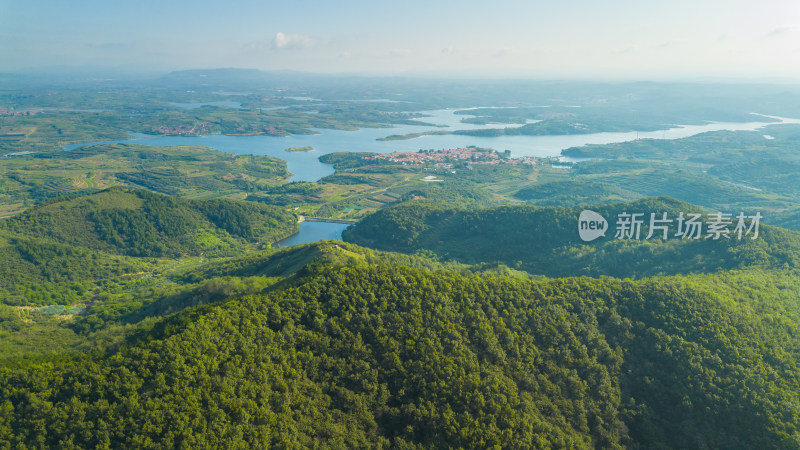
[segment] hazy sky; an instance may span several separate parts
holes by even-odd
[[[17,71],[58,66],[85,68],[103,67],[142,71],[227,67],[356,73],[485,76],[654,79],[693,77],[800,77],[800,1],[664,0],[456,1],[318,1],[156,0],[0,0],[0,71]]]

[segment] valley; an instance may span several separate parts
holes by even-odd
[[[65,88],[57,83],[0,90],[0,185],[0,448],[226,447],[441,448],[800,448],[800,185],[798,181],[800,126],[792,121],[751,115],[752,110],[787,118],[800,117],[795,87],[502,81],[481,83],[455,79],[444,89],[439,81],[330,78],[291,80],[280,74],[227,71],[178,71],[156,80]],[[655,227],[654,217],[694,216],[708,224],[720,212],[762,218],[758,234],[687,237],[681,221]],[[578,236],[579,216],[588,209],[617,227],[616,219],[633,212],[644,217],[639,240],[608,232],[589,242]]]

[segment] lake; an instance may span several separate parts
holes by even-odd
[[[203,145],[221,151],[242,154],[268,155],[287,161],[288,170],[294,174],[291,181],[316,181],[335,172],[332,167],[317,160],[322,155],[335,152],[365,152],[388,153],[399,151],[416,151],[420,149],[446,149],[464,147],[471,145],[511,151],[512,157],[527,156],[546,157],[559,156],[562,149],[590,144],[604,144],[648,138],[659,139],[677,139],[709,131],[728,130],[743,130],[752,131],[778,122],[716,122],[700,125],[690,125],[648,132],[624,132],[575,135],[478,137],[458,135],[429,135],[407,140],[381,141],[376,140],[391,135],[400,135],[438,130],[466,130],[518,127],[522,124],[496,124],[482,125],[461,123],[460,119],[471,116],[454,114],[458,109],[423,111],[426,116],[419,120],[439,126],[401,125],[383,128],[364,128],[354,131],[315,129],[318,134],[279,137],[269,136],[233,136],[217,135],[192,137],[182,136],[146,136],[138,135],[129,140],[106,141],[102,143],[128,142],[154,146]],[[314,147],[311,152],[285,152],[286,148],[304,146]],[[65,151],[94,143],[83,143],[64,146]],[[784,123],[800,123],[798,119],[782,119]]]
[[[299,223],[299,232],[276,243],[276,247],[284,248],[296,245],[326,240],[340,240],[342,235],[342,231],[347,228],[349,224],[334,223],[330,222],[304,221]]]

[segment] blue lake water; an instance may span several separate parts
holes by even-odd
[[[332,166],[322,163],[317,159],[322,155],[335,152],[367,152],[388,153],[396,151],[416,151],[420,149],[448,149],[473,145],[501,150],[510,150],[512,157],[527,156],[546,157],[559,156],[562,149],[590,144],[604,144],[648,138],[659,139],[677,139],[709,131],[728,130],[756,130],[764,126],[779,123],[758,121],[742,123],[728,122],[717,122],[700,125],[690,125],[648,132],[598,133],[579,135],[477,137],[458,135],[430,135],[407,140],[381,141],[376,140],[391,135],[399,135],[439,130],[458,130],[517,127],[522,124],[496,124],[482,125],[461,123],[461,119],[468,116],[454,114],[455,108],[422,112],[428,116],[419,120],[439,126],[404,125],[382,128],[365,128],[354,131],[316,129],[317,134],[280,137],[268,136],[233,136],[217,135],[193,137],[179,136],[136,136],[130,140],[106,141],[102,143],[133,142],[138,144],[156,146],[195,145],[207,146],[220,151],[242,154],[268,155],[287,161],[288,170],[294,174],[292,181],[315,181],[334,172]],[[288,147],[311,146],[314,150],[306,152],[285,152]],[[69,150],[92,143],[66,145],[64,150]],[[800,123],[798,119],[783,119],[783,123]]]
[[[293,235],[276,243],[276,247],[284,248],[296,245],[324,240],[340,240],[342,235],[342,231],[350,225],[345,224],[326,222],[314,222],[304,221],[299,224],[299,232]]]

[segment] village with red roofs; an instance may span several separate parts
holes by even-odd
[[[0,116],[12,116],[16,117],[23,116],[31,116],[41,114],[44,112],[40,110],[0,110]]]
[[[466,168],[470,169],[473,164],[501,165],[500,164],[536,166],[554,162],[552,158],[542,158],[526,156],[511,158],[509,151],[501,152],[495,150],[469,146],[455,149],[433,150],[420,150],[416,152],[396,152],[363,156],[364,160],[381,160],[404,165],[423,165],[434,163],[436,168],[447,169],[453,169],[453,163],[461,162],[466,163]]]
[[[206,122],[193,125],[183,125],[175,127],[165,126],[164,125],[151,127],[152,132],[162,135],[176,135],[193,136],[207,134],[210,132],[210,126]]]

